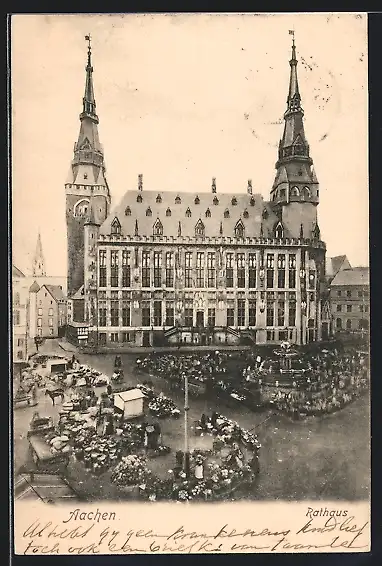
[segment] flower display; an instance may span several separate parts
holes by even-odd
[[[111,476],[111,481],[120,486],[145,485],[151,473],[147,468],[145,459],[136,455],[128,455],[121,460],[114,469]]]
[[[165,395],[161,395],[154,398],[150,401],[148,406],[150,413],[158,418],[172,417],[176,418],[180,416],[180,412],[175,403],[171,399],[164,396]]]

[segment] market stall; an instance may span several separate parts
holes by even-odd
[[[114,408],[123,415],[123,419],[131,419],[139,417],[144,414],[144,403],[145,395],[139,388],[135,388],[124,391],[119,392],[114,394]]]

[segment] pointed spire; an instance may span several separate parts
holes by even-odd
[[[179,220],[178,227],[178,237],[181,237],[182,234],[181,223]]]
[[[222,221],[220,221],[220,224],[219,233],[221,237],[223,234],[223,225]]]
[[[252,180],[250,179],[248,179],[247,193],[252,195]]]
[[[263,238],[264,236],[263,223],[261,223],[260,230],[260,238]]]
[[[138,236],[139,232],[138,227],[138,221],[136,218],[135,225],[135,236]]]
[[[142,191],[143,189],[143,176],[144,175],[140,174],[138,176],[138,191]]]
[[[46,276],[45,266],[45,262],[42,247],[41,234],[39,229],[38,234],[35,254],[33,260],[33,269],[32,267],[33,276],[38,277],[42,276]]]
[[[284,115],[285,124],[283,136],[279,144],[279,159],[276,165],[276,168],[285,161],[293,159],[297,159],[301,161],[307,160],[311,163],[309,155],[309,146],[305,136],[303,120],[304,113],[301,104],[301,98],[299,90],[297,72],[297,67],[296,48],[294,38],[294,32],[289,31],[293,36],[292,51],[292,55],[289,62],[290,66],[290,71],[289,90],[287,100],[287,109]]]
[[[216,193],[216,178],[212,178],[212,183],[211,187],[212,189],[212,193]]]
[[[83,101],[83,111],[80,117],[82,120],[85,116],[89,118],[96,123],[98,123],[98,117],[96,114],[96,106],[94,94],[93,80],[92,76],[93,70],[91,59],[91,38],[90,34],[85,36],[85,40],[88,41],[88,45],[87,64],[85,68],[86,72],[85,91]]]
[[[100,226],[100,223],[96,221],[95,206],[94,199],[93,195],[90,199],[88,210],[87,218],[85,224],[86,225],[91,225]]]
[[[299,238],[302,239],[304,238],[304,234],[303,225],[302,223],[300,226],[300,231]]]

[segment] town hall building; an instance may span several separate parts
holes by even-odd
[[[319,186],[305,133],[297,73],[296,47],[293,40],[287,106],[284,116],[284,130],[278,149],[275,178],[268,201],[253,192],[251,179],[245,182],[241,193],[220,193],[216,179],[212,179],[210,191],[178,192],[145,189],[143,176],[138,174],[137,187],[127,191],[119,204],[111,210],[111,194],[106,178],[104,152],[99,140],[90,43],[89,42],[83,110],[80,116],[80,131],[66,185],[66,215],[68,246],[68,336],[71,341],[98,348],[184,344],[274,344],[284,340],[302,344],[326,338],[322,331],[322,294],[325,288],[325,244],[321,239],[317,215],[319,200]]]

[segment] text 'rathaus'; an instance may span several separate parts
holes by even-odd
[[[111,193],[106,179],[103,149],[99,141],[90,44],[88,50],[85,90],[79,135],[65,188],[68,249],[68,338],[74,342],[97,347],[155,346],[177,344],[266,344],[288,340],[299,345],[326,338],[327,325],[322,323],[326,246],[321,240],[317,217],[319,187],[304,131],[302,107],[298,84],[296,50],[293,42],[290,64],[290,79],[284,130],[279,146],[275,179],[267,203],[260,194],[253,194],[251,180],[244,194],[220,194],[213,179],[210,193],[174,192],[144,189],[142,175],[138,176],[137,188],[126,192],[119,205],[111,212]]]

